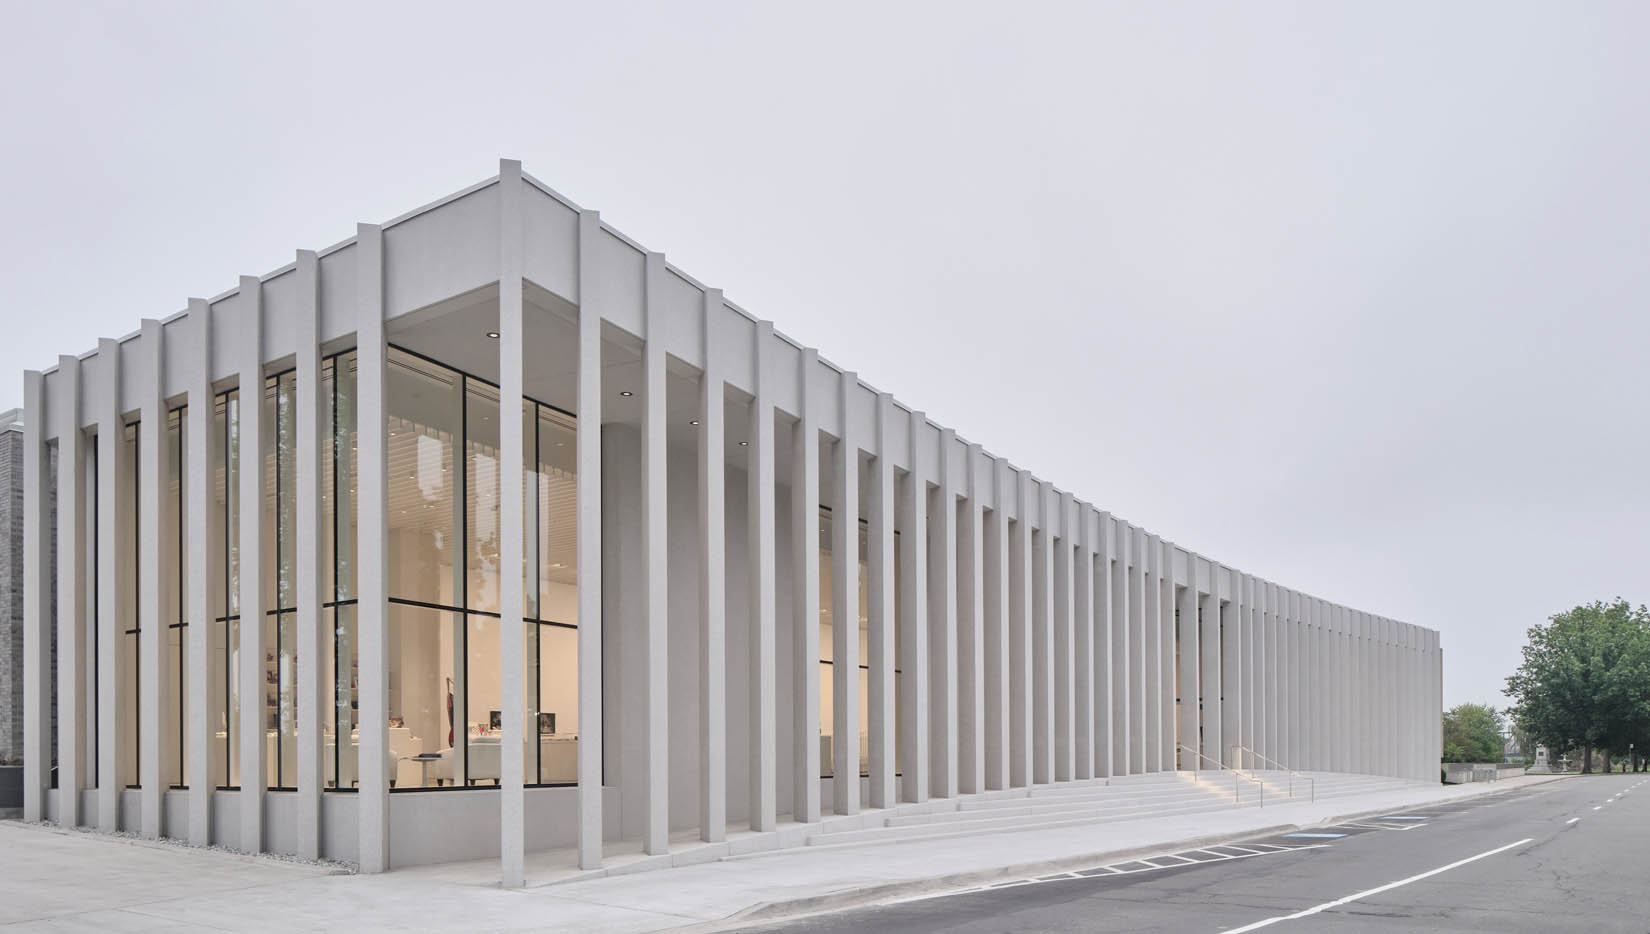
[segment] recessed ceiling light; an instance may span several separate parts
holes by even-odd
[[[491,330],[486,332],[486,337],[493,339],[499,339],[501,334],[497,331],[493,331]]]
[[[621,397],[631,397],[634,395],[633,391],[625,390],[620,392]]]

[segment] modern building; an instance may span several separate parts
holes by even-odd
[[[26,816],[236,848],[353,860],[365,871],[444,860],[499,857],[505,885],[522,884],[526,851],[560,850],[587,869],[615,851],[660,854],[695,840],[774,848],[798,842],[825,817],[1021,786],[1157,771],[1261,764],[1437,780],[1441,656],[1436,632],[1314,598],[1174,545],[935,423],[798,344],[506,161],[496,176],[289,264],[25,378]]]

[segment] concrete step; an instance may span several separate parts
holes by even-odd
[[[1181,815],[1236,808],[1230,801],[1205,803],[1168,808],[1143,809],[1113,813],[1082,813],[1043,817],[1021,817],[999,818],[977,821],[959,821],[925,825],[886,827],[812,836],[808,841],[809,846],[855,845],[920,839],[927,840],[1105,823],[1151,816]]]

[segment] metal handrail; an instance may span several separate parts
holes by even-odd
[[[1293,799],[1293,781],[1297,776],[1309,782],[1310,796],[1309,801],[1315,803],[1315,778],[1299,772],[1285,764],[1257,752],[1251,748],[1241,745],[1233,745],[1234,761],[1237,761],[1236,752],[1240,750],[1246,752],[1252,757],[1275,766],[1288,772],[1290,777],[1289,784],[1289,797]],[[1250,772],[1256,771],[1251,767]]]
[[[1236,769],[1231,769],[1234,779],[1234,803],[1241,803],[1240,786],[1238,781],[1250,781],[1255,783],[1259,792],[1259,805],[1264,808],[1264,782],[1254,777],[1244,775]],[[1228,769],[1225,765],[1193,748],[1177,742],[1178,748],[1192,753],[1200,759],[1215,765],[1217,770]],[[1194,784],[1201,784],[1196,767],[1192,768]]]

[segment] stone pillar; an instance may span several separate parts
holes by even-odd
[[[1159,541],[1158,550],[1154,558],[1159,564],[1159,671],[1159,771],[1174,771],[1177,763],[1176,736],[1176,661],[1175,654],[1176,618],[1174,546],[1167,541]]]
[[[957,761],[957,604],[956,479],[951,464],[951,453],[955,445],[955,434],[950,428],[940,431],[937,470],[939,482],[936,514],[929,516],[929,529],[933,539],[929,556],[929,586],[938,590],[929,594],[930,664],[932,716],[938,720],[932,724],[931,757],[931,794],[946,798],[956,797],[958,788]]]
[[[331,521],[322,508],[322,478],[329,465],[330,439],[324,433],[330,401],[322,383],[320,345],[320,290],[318,254],[303,249],[297,253],[295,269],[300,313],[296,318],[297,346],[295,361],[295,539],[297,690],[297,830],[298,856],[312,860],[320,858],[321,802],[325,778],[323,761],[324,711],[335,715],[335,702],[321,677],[322,662],[331,652],[331,633],[322,625],[323,604],[332,594],[322,594],[322,583],[327,577],[322,545]],[[189,435],[210,433],[212,401],[195,408]],[[204,717],[201,726],[196,745],[203,745]],[[199,534],[206,536],[206,518],[203,514]],[[191,670],[204,671],[204,641],[201,666]],[[206,595],[203,585],[201,592],[203,609]]]
[[[1058,524],[1048,522],[1050,533],[1046,538],[1051,544],[1052,621],[1054,650],[1052,659],[1054,692],[1054,759],[1053,778],[1059,781],[1071,781],[1075,776],[1075,629],[1071,564],[1074,539],[1073,502],[1070,493],[1050,495],[1045,501],[1058,514]]]
[[[212,386],[211,313],[207,301],[193,297],[188,303],[186,323],[195,340],[197,352],[185,361],[189,412],[185,454],[187,511],[187,591],[182,601],[189,624],[187,649],[190,671],[203,673],[207,670],[209,635],[217,614],[210,604],[212,544],[209,540],[215,501],[212,486],[214,454],[212,440],[216,395]],[[186,729],[194,742],[186,748],[185,779],[188,784],[189,843],[206,847],[211,841],[211,801],[214,783],[207,746],[215,731],[210,728],[208,679],[199,675],[186,681]]]
[[[1177,680],[1178,713],[1177,762],[1181,770],[1199,770],[1201,761],[1197,756],[1201,749],[1199,734],[1200,719],[1199,700],[1200,681],[1199,568],[1195,556],[1187,553],[1185,583],[1177,598],[1178,612],[1178,646],[1179,668]]]
[[[1110,625],[1111,635],[1111,767],[1113,775],[1126,775],[1132,772],[1129,754],[1129,735],[1131,720],[1129,678],[1131,601],[1130,568],[1134,557],[1131,552],[1133,528],[1120,521],[1114,525],[1114,549],[1110,576],[1112,584]]]
[[[981,445],[971,444],[967,446],[966,491],[958,537],[959,558],[958,631],[959,636],[958,669],[959,743],[959,792],[971,794],[980,792],[986,789],[986,725],[985,556],[983,518],[983,499],[989,482]]]
[[[1128,644],[1130,652],[1128,660],[1129,712],[1127,744],[1130,774],[1145,772],[1145,726],[1147,721],[1145,676],[1148,647],[1145,639],[1146,589],[1146,568],[1150,561],[1146,534],[1142,528],[1131,528],[1130,552],[1132,559],[1129,580]]]
[[[776,775],[777,748],[776,705],[775,486],[775,434],[771,355],[774,338],[771,322],[763,321],[754,329],[753,366],[755,389],[748,428],[749,526],[748,540],[751,557],[751,609],[749,725],[749,764],[750,828],[757,832],[774,831],[777,820]]]
[[[894,414],[892,396],[886,392],[877,394],[877,452],[871,468],[871,484],[868,551],[868,667],[870,807],[889,809],[897,803],[896,770],[896,602],[897,598],[895,565]]]
[[[859,813],[859,797],[859,581],[858,538],[859,517],[859,448],[851,424],[852,396],[859,384],[854,372],[843,372],[839,378],[840,437],[835,444],[833,538],[833,697],[834,705],[833,770],[833,802],[835,813],[845,815]]]
[[[1012,525],[1008,579],[1010,595],[1009,624],[1010,635],[1011,755],[1010,781],[1014,787],[1028,787],[1034,782],[1034,712],[1033,687],[1035,678],[1033,661],[1032,560],[1031,480],[1024,472],[1016,471],[1012,481],[1016,498],[1016,518]]]
[[[986,658],[985,667],[986,754],[987,788],[998,789],[1010,788],[1012,751],[1011,632],[1009,515],[1008,506],[1011,496],[1011,474],[1005,461],[997,457],[993,462],[994,509],[986,522],[985,536],[989,544],[984,577]]]
[[[1210,561],[1208,581],[1204,582],[1208,593],[1201,598],[1202,618],[1200,629],[1199,688],[1202,710],[1201,722],[1202,738],[1200,749],[1203,756],[1202,765],[1212,768],[1223,759],[1223,708],[1221,694],[1222,641],[1220,628],[1222,611],[1221,584],[1225,569]]]
[[[581,211],[578,222],[579,315],[577,325],[576,526],[578,634],[577,647],[579,724],[577,753],[578,867],[587,870],[600,868],[603,854],[603,680],[602,531],[602,321],[596,293],[596,246],[602,227],[596,212]],[[771,549],[753,552],[753,568],[767,567],[771,592]],[[752,470],[752,492],[757,489],[756,470]],[[752,784],[753,802],[761,786]],[[752,516],[759,507],[753,496]],[[753,743],[753,756],[763,747]],[[759,603],[753,599],[753,619]],[[760,570],[751,577],[760,580]],[[759,541],[753,536],[753,550]]]
[[[1032,566],[1033,656],[1032,692],[1034,711],[1034,736],[1033,783],[1044,784],[1055,781],[1055,729],[1054,714],[1055,692],[1054,662],[1053,583],[1052,567],[1054,533],[1051,484],[1046,482],[1028,484],[1029,498],[1033,503],[1039,526],[1032,534],[1033,555]]]
[[[45,423],[45,379],[41,371],[29,370],[24,374],[23,523],[22,559],[24,567],[22,589],[23,613],[24,736],[23,740],[24,792],[23,814],[26,821],[40,821],[46,818],[45,799],[51,753],[51,725],[48,721],[51,704],[51,635],[49,631],[48,594],[53,585],[48,560],[50,518],[46,477],[50,465],[46,438],[50,433]]]
[[[1074,618],[1074,649],[1076,677],[1074,708],[1076,743],[1075,777],[1081,781],[1095,776],[1095,647],[1094,580],[1094,542],[1097,517],[1091,505],[1078,501],[1075,510],[1074,553],[1071,566],[1072,603]]]
[[[137,590],[139,727],[138,776],[140,787],[140,834],[147,839],[157,839],[161,832],[165,783],[161,776],[161,763],[169,753],[161,728],[161,689],[168,667],[163,636],[168,624],[160,567],[165,529],[170,518],[162,514],[167,476],[165,468],[166,422],[162,369],[166,359],[163,348],[163,331],[158,319],[142,320],[137,365],[139,389],[138,518]]]
[[[119,710],[124,706],[118,653],[127,627],[121,600],[124,577],[120,563],[123,552],[132,545],[121,538],[124,499],[123,480],[126,469],[122,420],[118,402],[121,379],[120,345],[114,339],[100,339],[96,358],[104,381],[92,403],[97,429],[97,446],[93,550],[95,555],[95,618],[92,622],[96,687],[95,773],[98,829],[106,834],[119,830],[120,777],[118,772]]]
[[[919,803],[928,800],[929,788],[928,604],[927,483],[923,470],[922,441],[927,430],[924,415],[920,411],[909,412],[909,456],[902,521],[904,531],[899,540],[901,572],[900,583],[900,654],[903,676],[900,680],[900,733],[905,747],[899,752],[902,766],[901,798],[908,802]]]
[[[1161,755],[1159,744],[1163,712],[1161,700],[1161,607],[1161,540],[1157,535],[1144,535],[1144,546],[1141,563],[1143,570],[1142,646],[1142,675],[1141,694],[1143,706],[1141,721],[1142,736],[1140,772],[1158,771]]]
[[[380,873],[389,868],[387,744],[388,579],[387,548],[378,545],[388,542],[387,365],[385,331],[383,234],[379,226],[362,224],[357,227],[356,327],[357,333],[357,497],[359,553],[357,557],[357,628],[359,735],[358,772],[358,846],[361,872]],[[580,541],[587,533],[580,516]]]
[[[820,820],[820,704],[819,693],[821,593],[819,559],[819,427],[810,385],[812,375],[818,368],[817,350],[805,349],[800,352],[798,391],[798,418],[793,434],[791,489],[793,548],[791,592],[796,623],[791,680],[795,690],[792,700],[792,814],[797,822],[810,823]],[[832,607],[835,628],[841,628],[844,612],[839,602]],[[834,531],[844,520],[833,514],[833,549],[839,546]],[[841,566],[833,550],[833,571]],[[842,664],[840,659],[833,663],[833,672]],[[832,740],[840,740],[840,726]],[[832,686],[840,690],[840,678]],[[840,714],[840,702],[834,712]]]
[[[716,327],[723,305],[722,291],[708,288],[703,298],[701,351],[704,367],[700,380],[698,453],[698,477],[700,638],[699,642],[700,726],[699,806],[700,840],[712,843],[726,840],[726,760],[727,756],[726,631],[725,387],[721,363],[714,352]]]

